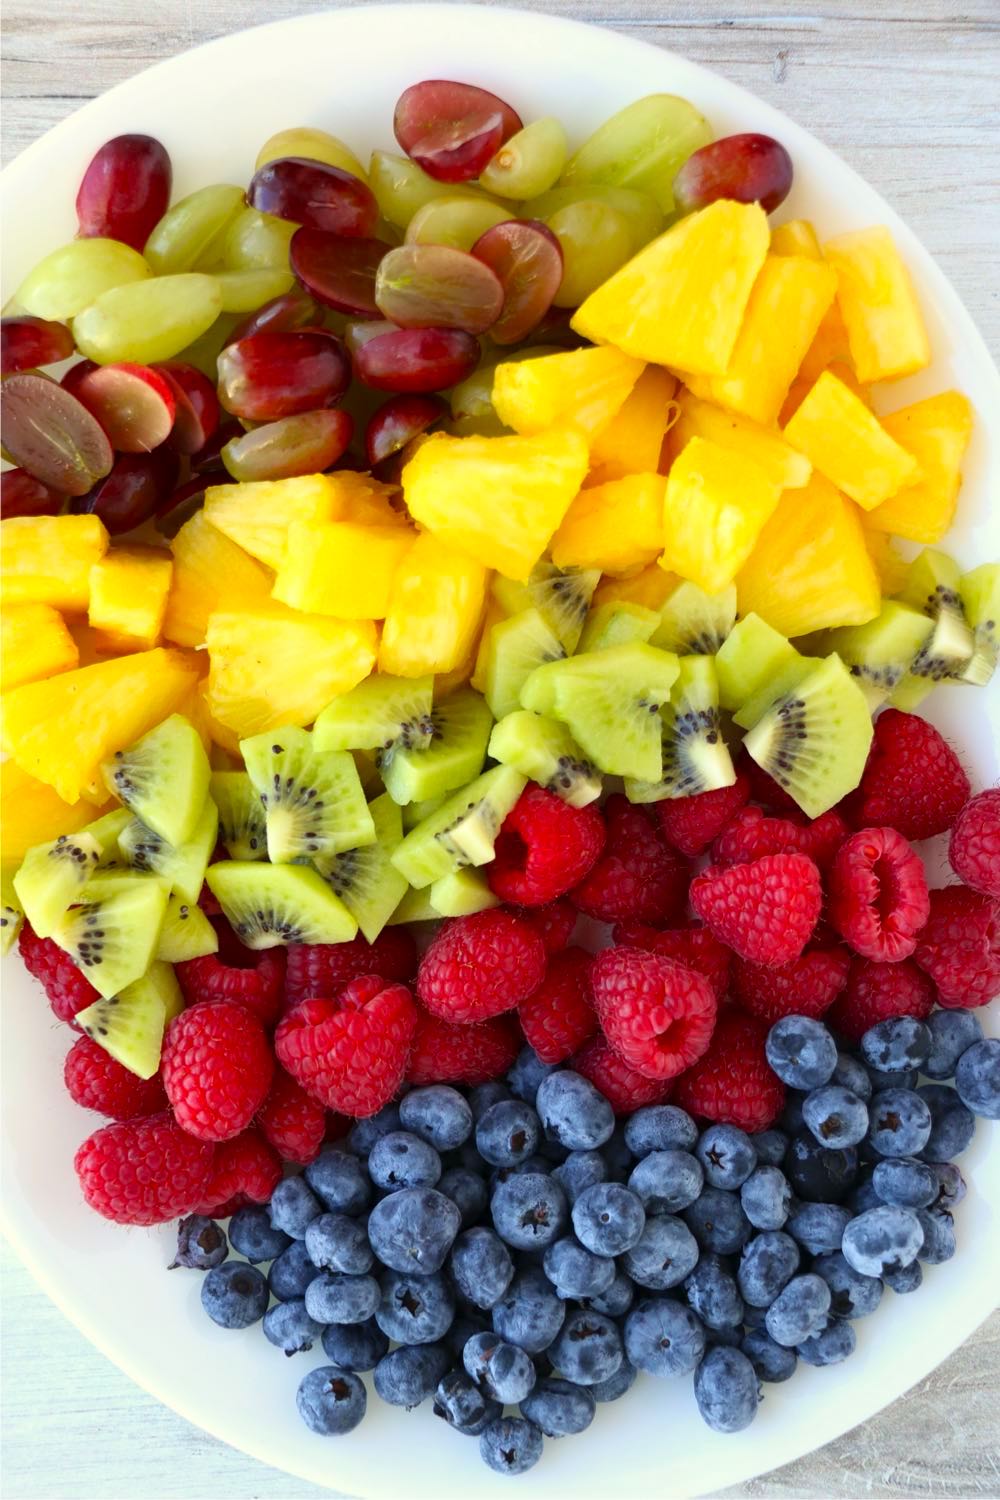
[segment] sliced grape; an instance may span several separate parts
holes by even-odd
[[[509,206],[496,205],[489,199],[456,194],[431,201],[415,213],[407,226],[405,237],[405,244],[431,244],[444,245],[470,252],[472,245],[490,228],[511,218]]]
[[[75,350],[71,330],[63,323],[26,315],[3,318],[0,322],[0,372],[4,375],[55,363],[70,357]]]
[[[371,236],[377,223],[378,205],[368,185],[351,174],[337,168],[303,158],[285,157],[267,164],[255,173],[247,193],[247,200],[253,208],[280,218],[337,234],[364,237]]]
[[[504,296],[501,282],[490,266],[467,252],[441,245],[409,244],[390,250],[381,261],[376,278],[375,296],[378,307],[384,316],[403,328],[459,328],[475,334],[483,333],[495,322],[503,306]]]
[[[221,312],[221,296],[216,278],[204,274],[190,273],[162,277],[111,289],[73,320],[74,336],[81,353],[101,364],[120,362],[155,363],[175,357],[208,330]]]
[[[729,199],[745,203],[759,202],[768,214],[784,201],[791,189],[793,178],[793,164],[788,152],[777,140],[764,134],[743,133],[724,137],[704,146],[689,156],[674,178],[673,191],[677,207],[683,214],[698,209],[718,199]]]
[[[712,128],[688,100],[669,94],[653,94],[636,100],[607,120],[589,137],[569,161],[562,178],[566,184],[598,182],[651,192],[665,213],[673,209],[672,182],[678,170],[691,153],[711,141]]]
[[[472,255],[490,266],[499,279],[503,292],[502,311],[490,330],[493,341],[504,346],[520,342],[542,321],[560,287],[563,276],[563,255],[559,240],[551,230],[539,221],[508,220],[489,229],[473,246]]]
[[[353,431],[353,419],[342,409],[324,409],[299,414],[263,425],[230,441],[221,452],[226,469],[236,481],[270,480],[320,472],[327,469],[342,456],[350,442]]]
[[[293,271],[306,290],[320,303],[354,317],[377,316],[378,310],[374,294],[376,273],[381,259],[391,248],[386,242],[375,238],[341,236],[304,226],[297,229],[292,241],[290,256]]]
[[[166,212],[153,229],[145,245],[145,258],[158,276],[173,275],[212,265],[221,256],[226,234],[232,222],[244,207],[243,190],[228,183],[205,186],[180,200]]]
[[[604,203],[593,200],[582,200],[562,208],[550,218],[548,227],[558,240],[563,258],[563,277],[552,302],[561,307],[576,307],[630,258],[633,252],[631,229],[625,217],[617,210]]]
[[[215,387],[204,374],[193,366],[182,362],[167,362],[156,367],[171,387],[175,402],[174,426],[170,437],[172,446],[179,452],[186,455],[194,455],[201,452],[218,427],[220,416],[220,406]]]
[[[97,367],[78,383],[76,395],[102,426],[116,451],[124,453],[148,453],[166,441],[173,427],[176,405],[172,384],[156,368],[124,363]]]
[[[76,394],[77,388],[87,374],[100,367],[93,361],[88,359],[81,359],[64,372],[60,382],[62,386],[72,394]]]
[[[88,238],[73,241],[53,251],[35,266],[17,291],[15,299],[23,310],[38,317],[60,321],[74,318],[107,291],[151,277],[152,271],[143,257],[129,246],[105,238]]]
[[[242,320],[233,330],[225,341],[227,345],[260,332],[292,332],[318,323],[323,314],[315,300],[297,287],[293,287],[290,291],[272,299]]]
[[[40,481],[23,468],[11,468],[0,474],[0,517],[55,515],[61,511],[65,500],[64,496]]]
[[[289,246],[297,226],[286,220],[247,206],[231,221],[222,248],[222,261],[227,270],[244,270],[289,267]]]
[[[367,175],[357,156],[338,138],[316,127],[291,127],[278,132],[270,137],[260,149],[255,164],[255,171],[275,160],[290,157],[302,158],[323,163],[349,173],[363,182],[367,182]]]
[[[441,398],[430,395],[399,395],[390,398],[376,411],[369,421],[365,433],[366,454],[370,465],[374,467],[399,451],[414,438],[448,415],[448,406]]]
[[[190,517],[202,507],[205,492],[208,488],[235,482],[227,472],[222,470],[209,473],[198,474],[174,489],[168,497],[158,505],[155,515],[156,531],[168,538],[173,538]]]
[[[219,397],[224,408],[240,418],[266,422],[332,404],[344,394],[350,381],[350,363],[339,339],[325,332],[312,329],[288,333],[262,332],[226,346],[218,357]]]
[[[465,378],[475,367],[481,354],[477,339],[462,330],[442,328],[404,329],[381,323],[366,325],[351,325],[356,332],[353,350],[355,370],[360,380],[370,387],[402,393],[425,393],[445,389]]]
[[[129,453],[118,456],[111,471],[86,495],[70,503],[74,512],[96,514],[113,536],[134,530],[152,517],[174,489],[179,471],[179,457],[167,444],[149,453]]]
[[[394,153],[376,151],[372,153],[369,169],[369,181],[377,199],[381,216],[391,225],[405,230],[416,211],[437,198],[454,196],[455,190],[451,185],[436,181],[425,173],[415,162]],[[485,196],[469,183],[462,187],[463,194],[481,198]]]
[[[633,253],[642,248],[662,230],[664,223],[664,214],[655,198],[648,193],[606,184],[577,184],[568,186],[559,186],[522,205],[522,217],[542,220],[548,224],[555,213],[568,206],[585,200],[604,203],[621,213],[630,224],[633,238]]]
[[[432,177],[439,181],[461,182],[477,177],[503,142],[522,129],[520,117],[509,105],[492,93],[471,85],[445,80],[427,80],[408,87],[396,103],[393,122],[395,136],[403,150]]]
[[[107,141],[95,154],[85,172],[76,199],[79,237],[103,237],[119,241],[141,251],[155,226],[167,210],[170,198],[172,170],[169,154],[159,141],[147,135],[125,134]]]
[[[3,446],[12,461],[53,490],[72,496],[85,495],[97,480],[109,473],[113,462],[113,449],[102,427],[78,399],[55,381],[34,373],[17,373],[4,380],[0,417]]]
[[[547,117],[533,122],[507,139],[480,175],[480,185],[488,191],[506,199],[524,200],[545,192],[557,181],[565,165],[568,153],[567,135],[562,125],[555,117]]]

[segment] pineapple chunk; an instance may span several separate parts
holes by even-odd
[[[196,647],[204,644],[208,617],[219,610],[238,610],[269,602],[272,583],[271,574],[207,520],[204,510],[197,513],[178,531],[171,544],[174,560],[172,583],[162,630],[165,638],[179,644]]]
[[[503,607],[494,597],[490,596],[487,601],[479,634],[473,669],[469,680],[470,686],[480,693],[485,695],[486,685],[486,675],[490,658],[490,634],[494,625],[498,624],[509,617]]]
[[[488,571],[472,558],[455,551],[431,534],[422,534],[413,544],[396,573],[381,638],[379,668],[382,672],[407,677],[450,673],[464,663],[471,654],[484,610]]]
[[[137,547],[129,549],[123,548],[111,550],[92,568],[88,622],[111,647],[122,651],[149,649],[159,641],[172,580],[173,566],[171,555],[159,549]]]
[[[875,528],[872,521],[873,513],[859,512],[866,547],[879,578],[883,597],[895,597],[900,593],[907,581],[910,564],[898,551],[888,533]]]
[[[661,564],[712,595],[728,587],[753,548],[758,535],[779,502],[780,486],[759,466],[747,458],[735,463],[730,449],[696,436],[692,438],[671,467],[667,482],[664,509],[664,549]]]
[[[91,802],[81,799],[72,806],[57,795],[52,787],[28,775],[11,759],[0,765],[0,838],[3,865],[19,865],[29,848],[41,843],[49,843],[61,835],[75,833],[95,819],[98,811]]]
[[[727,368],[754,283],[767,253],[769,234],[766,215],[760,205],[719,200],[678,222],[646,247],[586,299],[572,319],[572,328],[598,344],[610,343],[636,358],[706,375],[723,374]]]
[[[404,499],[413,519],[445,543],[513,579],[526,581],[582,484],[588,465],[588,446],[580,433],[570,430],[555,430],[536,436],[468,437],[458,438],[436,433],[426,440],[403,470]]]
[[[666,481],[663,476],[653,473],[634,474],[583,489],[573,501],[552,541],[551,550],[554,563],[561,568],[575,567],[596,568],[615,575],[654,561],[663,546],[663,506]]]
[[[0,522],[0,600],[5,604],[36,601],[70,613],[86,613],[89,601],[91,566],[104,555],[108,545],[108,532],[96,515],[77,515],[12,517]]]
[[[896,378],[921,370],[930,363],[931,353],[927,332],[910,277],[888,229],[881,225],[841,235],[824,245],[824,254],[838,276],[838,300],[849,339],[852,358],[859,379],[865,383]]]
[[[881,604],[879,578],[867,551],[858,509],[816,472],[806,487],[784,494],[769,521],[765,525],[750,556],[736,577],[739,616],[754,612],[784,636],[794,637],[834,626],[862,624],[878,615]]]
[[[629,475],[654,472],[658,469],[663,441],[671,421],[677,414],[673,400],[677,387],[677,381],[664,369],[651,364],[645,368],[621,408],[608,424],[600,430],[591,445],[591,483],[603,483]]]
[[[534,435],[553,427],[574,427],[590,438],[608,424],[625,402],[644,369],[641,362],[612,348],[584,348],[522,360],[501,361],[495,368],[491,402],[502,422],[522,435]]]
[[[739,455],[764,471],[780,489],[799,488],[807,483],[813,467],[807,458],[788,445],[776,431],[766,429],[744,417],[700,400],[685,392],[679,397],[679,418],[669,434],[667,446],[670,457],[675,459],[693,437],[698,436]]]
[[[640,571],[622,578],[606,577],[598,584],[591,602],[592,611],[602,605],[620,602],[633,604],[658,612],[668,597],[681,581],[654,563]]]
[[[941,539],[953,521],[961,479],[961,465],[972,431],[973,409],[965,396],[953,389],[905,407],[881,418],[883,428],[916,459],[921,471],[920,478],[868,513],[871,527],[922,543],[933,543]]]
[[[855,393],[829,371],[823,373],[783,431],[787,441],[810,459],[816,469],[865,510],[871,510],[921,476],[917,460],[894,440]]]
[[[835,297],[823,318],[810,345],[803,358],[798,373],[798,380],[813,385],[823,371],[832,365],[845,366],[854,373],[854,369],[847,332],[839,304]]]
[[[296,609],[348,619],[383,619],[387,613],[393,578],[415,535],[403,526],[375,526],[341,522],[319,525],[294,520],[289,527],[287,544],[272,592],[273,597]]]
[[[332,476],[317,474],[270,481],[247,482],[210,488],[205,494],[204,517],[219,531],[243,550],[273,569],[278,569],[282,560],[290,525],[294,522],[316,525],[335,519],[340,514]]]
[[[79,658],[78,648],[60,614],[48,604],[24,603],[7,606],[0,616],[0,677],[5,691],[21,684],[49,677],[77,666]]]
[[[795,414],[812,389],[821,374],[829,373],[838,379],[862,401],[865,406],[871,409],[872,404],[870,388],[862,385],[857,379],[851,366],[841,361],[833,361],[810,379],[798,378],[792,383],[778,417],[778,425],[784,428]]]
[[[770,251],[771,255],[792,256],[802,256],[817,260],[822,258],[820,244],[813,224],[809,220],[797,219],[776,227],[771,231]]]

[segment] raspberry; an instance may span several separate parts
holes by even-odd
[[[750,782],[745,775],[739,774],[732,786],[710,790],[687,797],[667,799],[653,805],[662,834],[669,844],[687,856],[696,856],[705,852],[713,841],[750,798]]]
[[[882,1021],[903,1015],[912,1016],[921,1020],[930,1014],[935,1002],[934,986],[913,962],[884,963],[854,958],[851,965],[846,986],[826,1015],[826,1024],[853,1044],[857,1044],[866,1030]]]
[[[732,978],[733,997],[740,1008],[770,1025],[787,1015],[803,1015],[817,1020],[827,1011],[846,984],[852,960],[846,948],[838,947],[808,949],[789,963],[775,967],[751,963],[738,958],[734,962]]]
[[[613,1049],[601,1034],[592,1038],[572,1060],[571,1065],[575,1071],[590,1081],[610,1102],[616,1114],[627,1115],[645,1106],[664,1102],[669,1096],[672,1086],[669,1081],[652,1079],[637,1071]]]
[[[1000,899],[1000,789],[991,789],[971,798],[962,809],[952,831],[949,848],[949,857],[952,867],[965,884],[986,895]]]
[[[216,1218],[227,1218],[241,1206],[267,1203],[282,1176],[282,1163],[277,1153],[256,1129],[251,1128],[231,1139],[216,1146],[212,1170],[198,1212]]]
[[[119,1121],[148,1116],[168,1109],[167,1101],[159,1074],[147,1080],[139,1078],[88,1037],[81,1035],[67,1054],[64,1064],[64,1079],[68,1093],[77,1104]]]
[[[737,814],[715,842],[712,852],[713,860],[720,864],[740,863],[778,853],[802,853],[813,859],[822,870],[828,867],[848,833],[848,828],[838,812],[831,809],[811,823],[767,816],[758,808],[746,808]]]
[[[269,1090],[273,1072],[273,1058],[269,1041],[258,1018],[240,1002],[229,1000],[203,1002],[181,1013],[170,1023],[164,1039],[161,1066],[165,1090],[179,1124],[191,1134],[203,1140],[222,1141],[237,1135],[247,1127]]]
[[[819,872],[814,862],[803,854],[775,854],[728,867],[710,866],[692,882],[690,893],[691,906],[720,941],[751,962],[773,965],[788,963],[803,951],[819,919],[822,896]]]
[[[891,827],[865,829],[848,838],[838,852],[829,876],[829,914],[832,924],[856,953],[865,957],[894,963],[909,956],[916,946],[917,935],[928,918],[929,902],[925,873],[920,858],[901,834]]]
[[[607,839],[603,854],[587,877],[570,895],[574,904],[588,915],[603,921],[633,920],[656,923],[669,921],[682,910],[686,896],[689,873],[686,863],[664,840],[648,814],[618,794],[609,799],[605,808]]]
[[[736,768],[738,773],[746,775],[751,785],[751,799],[777,815],[801,817],[801,809],[790,795],[744,751],[739,757]]]
[[[414,1038],[407,1076],[409,1082],[415,1085],[435,1083],[456,1083],[472,1087],[499,1077],[511,1067],[520,1049],[520,1037],[510,1018],[506,1016],[473,1025],[457,1025],[421,1013]]]
[[[954,751],[933,726],[919,716],[888,708],[875,719],[874,738],[859,788],[846,799],[843,809],[855,828],[888,825],[910,840],[925,839],[949,830],[970,794],[970,783]]]
[[[284,1160],[306,1166],[317,1156],[326,1138],[326,1111],[322,1104],[310,1096],[289,1074],[277,1068],[269,1092],[257,1115],[257,1122],[264,1136]]]
[[[530,907],[542,906],[565,894],[589,873],[606,842],[604,823],[598,806],[572,808],[555,794],[535,785],[529,785],[504,821],[495,844],[495,857],[487,872],[490,885],[500,900]]]
[[[749,1132],[765,1130],[771,1126],[784,1107],[785,1088],[768,1064],[764,1053],[768,1027],[756,1018],[727,1007],[720,1012],[713,1038],[705,1055],[679,1079],[673,1101],[692,1114],[714,1122],[733,1124]]]
[[[545,1064],[556,1064],[571,1056],[598,1028],[590,982],[592,955],[579,948],[570,948],[553,956],[541,985],[520,1004],[517,1012],[526,1040]]]
[[[545,975],[546,955],[543,940],[528,925],[504,910],[490,909],[448,922],[435,937],[421,961],[417,977],[417,996],[427,1010],[436,1017],[458,1023],[478,1022],[515,1008],[537,988]]]
[[[283,1017],[274,1036],[278,1060],[304,1090],[326,1106],[358,1119],[374,1114],[393,1097],[404,1078],[418,1015],[410,991],[402,984],[388,984],[378,975],[364,975],[350,983],[337,998],[306,999]]]
[[[272,1027],[282,1010],[285,972],[284,950],[280,948],[257,951],[246,948],[225,922],[217,919],[213,923],[220,940],[219,952],[177,963],[174,968],[187,1004],[223,999],[240,1003],[253,1013],[265,1027]]]
[[[718,1002],[725,997],[729,985],[731,954],[704,926],[662,931],[636,923],[616,925],[613,941],[619,946],[645,949],[677,962],[707,978]]]
[[[74,1019],[77,1013],[99,999],[99,994],[65,952],[49,938],[39,938],[25,921],[19,936],[19,951],[26,968],[42,985],[54,1014],[77,1030]]]
[[[512,913],[538,933],[550,955],[561,951],[567,947],[577,922],[578,913],[568,900],[561,899],[544,906],[532,908],[511,908]]]
[[[290,1008],[305,999],[337,996],[353,980],[369,974],[377,974],[388,983],[408,983],[416,972],[417,958],[416,947],[412,933],[402,926],[384,928],[372,945],[360,934],[350,941],[337,944],[291,945],[287,950],[286,1003]]]
[[[110,1124],[99,1129],[83,1142],[75,1154],[74,1165],[85,1200],[98,1214],[122,1224],[151,1225],[166,1222],[194,1211],[202,1200],[212,1172],[214,1147],[183,1131],[168,1110],[149,1117]]]
[[[962,886],[952,886],[930,892],[930,916],[920,935],[915,954],[915,961],[936,983],[940,1005],[950,1008],[974,1007],[987,1004],[1000,993],[1000,904],[985,895]]]
[[[595,958],[591,980],[595,1007],[607,1040],[632,1068],[649,1078],[665,1082],[682,1072],[706,1052],[715,1026],[717,1003],[709,981],[702,975],[658,954],[632,948],[605,949]]]

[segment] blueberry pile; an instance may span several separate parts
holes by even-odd
[[[668,1104],[643,1108],[621,1124],[593,1084],[571,1071],[549,1068],[525,1048],[507,1079],[467,1092],[439,1085],[414,1089],[278,1186],[268,1207],[242,1207],[229,1222],[229,1243],[243,1260],[227,1260],[224,1230],[197,1215],[181,1222],[176,1264],[205,1270],[201,1302],[214,1322],[230,1330],[261,1322],[267,1339],[290,1356],[321,1343],[328,1362],[307,1372],[297,1391],[298,1410],[310,1430],[327,1436],[350,1432],[366,1414],[365,1371],[384,1402],[409,1408],[431,1398],[434,1413],[461,1434],[478,1437],[483,1460],[500,1474],[520,1474],[537,1463],[545,1440],[581,1433],[592,1423],[597,1405],[624,1396],[640,1371],[659,1377],[692,1375],[698,1411],[716,1432],[737,1432],[754,1420],[762,1383],[788,1380],[800,1359],[818,1367],[843,1361],[855,1349],[854,1321],[875,1311],[886,1287],[903,1294],[920,1286],[923,1266],[941,1263],[956,1251],[952,1211],[967,1189],[954,1159],[970,1144],[977,1115],[1000,1118],[1000,1040],[986,1040],[970,1012],[938,1011],[925,1022],[901,1017],[874,1025],[851,1056],[817,1020],[786,1016],[770,1030],[767,1057],[790,1091],[780,1126],[752,1136],[726,1123],[699,1128],[687,1112]]]

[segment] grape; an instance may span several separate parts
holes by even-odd
[[[389,324],[352,325],[355,370],[360,380],[370,387],[403,393],[422,393],[442,390],[465,378],[475,368],[480,356],[479,342],[471,335],[461,330],[443,328],[401,329]]]
[[[83,495],[112,468],[113,448],[99,423],[76,397],[46,376],[20,372],[5,379],[1,413],[3,446],[12,461],[51,489],[72,496]]]
[[[694,152],[682,166],[674,179],[673,190],[678,209],[684,213],[701,208],[718,199],[730,199],[745,203],[759,202],[768,214],[784,201],[791,189],[793,177],[793,164],[788,152],[777,140],[764,134],[745,133],[724,137]]]
[[[166,211],[169,203],[172,177],[170,157],[161,143],[149,135],[127,134],[108,140],[95,154],[85,172],[76,199],[79,237],[101,237],[117,240],[141,252],[154,227]]]
[[[0,474],[0,517],[55,515],[61,511],[66,497],[39,481],[24,468],[11,468]]]
[[[536,327],[548,310],[563,278],[563,256],[559,241],[553,232],[538,221],[509,220],[488,230],[474,245],[472,254],[491,267],[498,277],[503,291],[503,304],[501,314],[491,328],[491,336],[496,344],[507,345],[519,342]]]
[[[75,349],[71,331],[65,324],[26,315],[0,319],[0,371],[3,375],[59,362],[71,356]]]
[[[220,421],[215,431],[202,447],[190,456],[190,466],[193,472],[200,473],[217,472],[223,468],[222,451],[228,443],[244,435],[245,429],[240,422],[231,417]]]
[[[153,363],[173,358],[209,329],[221,311],[221,296],[216,278],[201,273],[184,273],[119,287],[106,292],[74,320],[74,333],[80,352],[101,364],[120,362]]]
[[[338,236],[315,228],[299,227],[293,237],[291,249],[291,264],[296,276],[309,293],[320,303],[355,317],[377,316],[378,309],[375,300],[375,278],[379,263],[391,246],[379,239]]]
[[[366,455],[370,466],[374,467],[396,453],[415,437],[425,431],[448,414],[448,407],[440,397],[428,395],[399,395],[390,398],[375,412],[368,423],[365,434]]]
[[[289,332],[320,322],[322,311],[313,298],[294,286],[293,289],[267,302],[236,325],[225,342],[232,343],[262,331]]]
[[[61,386],[72,394],[76,395],[78,386],[85,376],[99,367],[94,361],[87,359],[81,359],[65,371],[60,380]]]
[[[151,518],[173,490],[178,476],[179,462],[177,454],[166,444],[148,453],[127,453],[117,457],[111,472],[88,493],[70,504],[74,512],[97,514],[110,534],[119,535],[133,530]]]
[[[219,397],[226,410],[241,418],[266,422],[329,405],[344,395],[350,380],[350,364],[339,338],[315,329],[286,333],[264,331],[226,346],[218,358]]]
[[[250,270],[270,268],[288,269],[290,242],[298,227],[293,223],[247,206],[230,223],[222,249],[223,264],[227,270]]]
[[[437,181],[463,182],[477,177],[504,141],[522,129],[522,122],[513,109],[495,95],[474,86],[443,80],[428,80],[413,85],[403,92],[396,104],[393,123],[396,139],[407,155]]]
[[[359,160],[341,140],[320,129],[312,127],[293,127],[278,132],[270,137],[260,149],[255,164],[255,171],[272,161],[288,157],[302,158],[330,165],[348,173],[367,183],[367,175]]]
[[[559,210],[549,219],[549,228],[559,242],[563,258],[563,275],[561,284],[553,299],[556,306],[576,307],[630,258],[633,252],[631,228],[622,213],[606,204],[592,200],[582,200]]]
[[[369,181],[377,200],[382,218],[390,224],[404,230],[418,209],[435,199],[456,196],[454,187],[446,183],[437,182],[406,157],[392,153],[376,151],[372,153],[369,169]],[[462,196],[482,199],[486,196],[471,184],[463,184]]]
[[[205,186],[180,200],[163,215],[147,239],[144,255],[156,275],[177,274],[212,265],[221,255],[226,234],[232,222],[244,207],[243,194],[240,188],[226,184]]]
[[[581,201],[594,201],[605,204],[621,213],[630,224],[633,238],[632,252],[636,252],[662,231],[665,216],[655,199],[649,193],[602,184],[579,184],[558,187],[522,205],[522,217],[549,222],[552,216],[561,209]]]
[[[234,313],[251,313],[276,297],[287,293],[292,287],[294,280],[291,270],[276,268],[263,268],[254,270],[230,271],[218,272],[216,276],[220,290],[223,311]]]
[[[255,208],[283,219],[338,234],[365,237],[373,234],[378,218],[377,202],[367,184],[352,175],[337,168],[303,158],[286,157],[266,164],[255,173],[247,193],[247,201]]]
[[[530,124],[507,140],[481,173],[479,182],[488,191],[506,199],[523,200],[546,192],[558,179],[567,160],[568,146],[565,130],[555,117],[546,117]]]
[[[665,214],[673,209],[672,183],[677,171],[690,154],[712,140],[711,126],[687,100],[670,94],[653,94],[635,101],[604,122],[569,160],[563,175],[564,184],[597,182],[643,190],[654,196]]]
[[[380,264],[376,278],[375,297],[379,310],[394,323],[403,328],[460,328],[475,334],[483,333],[496,321],[505,300],[501,281],[490,267],[467,252],[441,245],[409,244],[390,250]]]
[[[215,386],[199,369],[182,362],[169,362],[156,367],[171,387],[175,402],[174,426],[170,438],[172,446],[179,452],[186,455],[194,455],[201,452],[218,427],[220,418],[220,406]]]
[[[327,469],[341,457],[350,442],[353,430],[353,421],[348,413],[340,409],[325,409],[305,412],[263,425],[230,441],[221,452],[227,472],[237,481],[270,480],[320,472]]]
[[[171,494],[156,507],[155,518],[156,529],[161,535],[172,539],[187,520],[202,507],[206,489],[233,483],[232,477],[223,470],[210,473],[198,474],[173,490]]]
[[[126,363],[95,368],[77,383],[76,396],[99,422],[116,451],[128,453],[148,453],[167,440],[173,427],[176,405],[173,387],[163,374],[152,368]]]
[[[431,201],[415,213],[406,228],[405,244],[439,244],[466,251],[491,227],[512,217],[510,206],[496,205],[488,199],[456,194]]]
[[[104,238],[87,238],[74,241],[52,252],[35,266],[16,293],[16,300],[26,312],[42,318],[63,321],[75,317],[108,290],[152,277],[151,269],[142,256],[129,246]]]

